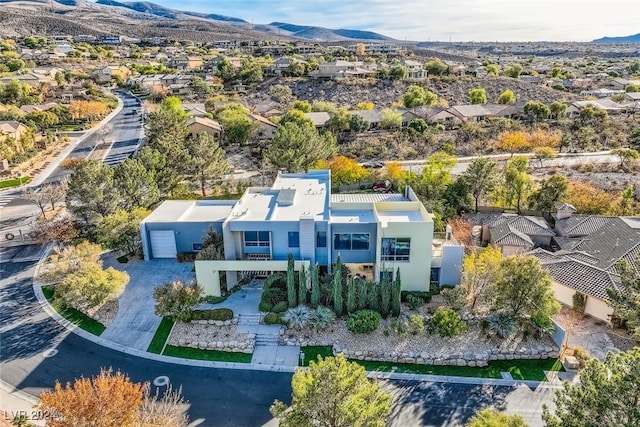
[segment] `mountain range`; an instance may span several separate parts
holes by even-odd
[[[640,43],[640,33],[628,36],[618,37],[604,37],[592,41],[595,43]]]
[[[98,0],[94,2],[85,0],[0,0],[0,20],[3,24],[0,34],[7,35],[25,35],[34,34],[61,35],[65,32],[70,35],[85,34],[101,34],[116,33],[131,37],[144,37],[159,36],[200,40],[219,39],[225,33],[227,37],[244,38],[257,38],[302,39],[312,41],[332,42],[356,40],[372,40],[381,41],[393,39],[374,32],[348,29],[331,29],[315,26],[304,26],[280,22],[274,22],[267,24],[254,24],[242,19],[213,13],[212,14],[171,9],[148,1],[132,1]]]

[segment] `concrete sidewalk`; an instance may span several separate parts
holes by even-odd
[[[130,277],[130,281],[127,285],[124,292],[119,298],[119,308],[116,317],[100,337],[124,346],[142,351],[146,351],[162,319],[154,313],[154,306],[153,289],[163,283],[176,279],[181,279],[187,282],[191,281],[194,276],[191,263],[179,263],[172,259],[155,259],[150,261],[122,264],[118,263],[112,254],[105,258],[104,267],[112,266],[116,269],[126,271]]]

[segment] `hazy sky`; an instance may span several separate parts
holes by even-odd
[[[398,39],[418,40],[467,41],[527,41],[540,40],[563,41],[587,41],[604,36],[622,36],[640,33],[640,0],[412,0],[216,0],[155,0],[155,2],[171,8],[227,15],[263,24],[276,21],[333,28],[344,28],[376,31]]]

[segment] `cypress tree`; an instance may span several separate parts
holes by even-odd
[[[383,317],[387,317],[390,313],[391,309],[391,305],[392,293],[391,285],[388,274],[383,274],[382,280],[380,284],[380,312]]]
[[[311,305],[314,309],[319,305],[321,294],[320,289],[319,278],[319,274],[317,265],[311,267]]]
[[[379,311],[379,284],[374,282],[370,282],[370,285],[368,291],[368,309],[380,312]]]
[[[395,279],[392,288],[392,308],[393,316],[399,316],[401,309],[401,280],[400,271],[398,267]]]
[[[307,271],[303,265],[299,273],[298,294],[298,304],[306,304],[307,300],[307,287],[308,283],[307,276]]]
[[[367,295],[368,289],[370,285],[365,279],[360,279],[357,281],[358,285],[358,293],[357,300],[358,310],[362,310],[366,308],[368,303],[367,299]]]
[[[343,306],[342,283],[342,263],[339,255],[338,257],[334,273],[332,285],[334,307],[334,311],[337,317],[341,317],[343,313]]]
[[[296,307],[296,293],[295,282],[294,261],[293,254],[289,252],[288,256],[287,273],[287,290],[288,304],[290,308]]]
[[[347,285],[347,294],[346,307],[347,313],[351,314],[357,311],[357,300],[356,302],[357,294],[357,283],[353,278],[349,278]]]

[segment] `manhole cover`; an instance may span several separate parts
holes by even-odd
[[[154,386],[160,387],[165,386],[169,383],[169,377],[167,376],[158,376],[160,377],[156,377],[153,381]]]
[[[56,349],[50,349],[43,352],[42,355],[45,358],[49,358],[53,357],[58,354],[58,350]]]

